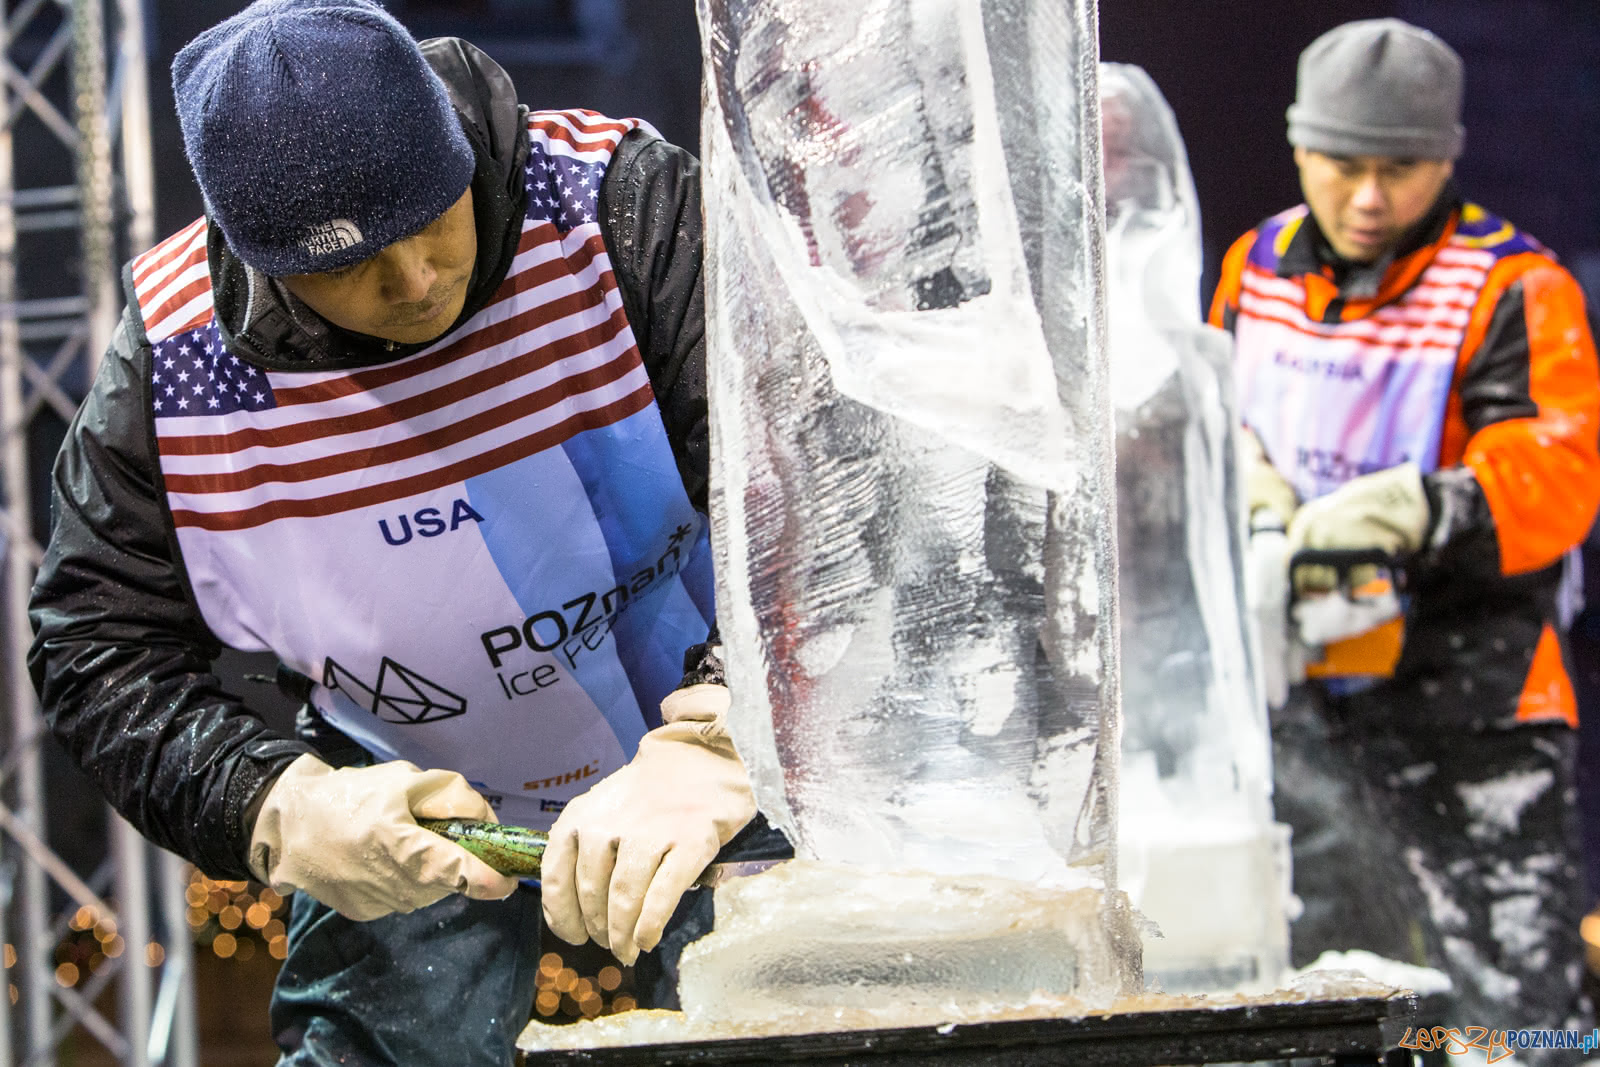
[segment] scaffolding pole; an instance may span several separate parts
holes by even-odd
[[[196,1067],[199,1061],[196,1033],[193,949],[185,922],[187,866],[178,858],[154,848],[117,814],[109,814],[106,846],[114,906],[81,877],[49,848],[42,719],[25,664],[31,633],[26,611],[41,552],[32,505],[49,458],[37,455],[41,414],[69,420],[115,330],[120,307],[118,263],[154,244],[154,176],[148,99],[145,0],[15,0],[0,19],[0,303],[0,528],[4,536],[4,662],[8,695],[0,761],[0,937],[7,947],[7,989],[0,997],[0,1067],[55,1064],[62,1041],[77,1029],[102,1045],[128,1067]],[[80,989],[57,979],[54,942],[66,916],[86,907],[120,935],[123,949]],[[58,292],[40,292],[38,279],[19,280],[18,264],[29,239],[76,230],[79,268]],[[53,152],[70,164],[74,184],[26,186],[16,164],[27,159],[38,173],[51,173],[40,161]],[[113,978],[118,984],[116,1019],[102,1016],[94,995]]]

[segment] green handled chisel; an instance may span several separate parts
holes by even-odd
[[[448,819],[424,819],[417,819],[418,825],[460,845],[499,873],[520,878],[538,879],[541,874],[541,862],[548,843],[548,834],[538,830],[486,821],[454,818]]]
[[[448,819],[417,819],[418,825],[458,844],[501,874],[535,880],[541,877],[542,860],[548,843],[548,834],[544,831],[486,821],[452,818]],[[728,879],[758,873],[784,860],[760,860],[713,863],[701,874],[694,884],[699,887],[713,887]]]

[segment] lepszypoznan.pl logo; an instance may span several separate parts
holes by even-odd
[[[1419,1051],[1440,1051],[1449,1055],[1464,1056],[1476,1051],[1484,1054],[1489,1065],[1507,1061],[1518,1052],[1543,1049],[1572,1049],[1588,1054],[1600,1047],[1600,1027],[1586,1032],[1579,1030],[1527,1029],[1508,1030],[1471,1026],[1462,1028],[1437,1026],[1430,1028],[1409,1028],[1399,1044],[1401,1048]]]

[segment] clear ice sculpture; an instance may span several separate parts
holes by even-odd
[[[1094,0],[699,0],[706,66],[707,311],[718,612],[734,706],[730,726],[764,812],[809,859],[887,869],[994,875],[1064,886],[1110,886],[1114,879],[1117,671],[1112,425],[1101,336],[1097,51]]]
[[[1244,594],[1242,501],[1234,438],[1237,416],[1232,387],[1230,338],[1200,321],[1201,242],[1198,202],[1175,118],[1155,83],[1140,67],[1104,63],[1101,74],[1107,231],[1106,272],[1111,389],[1116,414],[1123,721],[1119,846],[1124,889],[1164,936],[1145,941],[1145,977],[1170,993],[1271,987],[1287,967],[1287,829],[1272,821],[1269,731],[1259,677],[1257,642]]]
[[[764,813],[793,840],[800,860],[717,891],[717,930],[684,951],[679,990],[690,1022],[718,1014],[844,1021],[844,1006],[884,1025],[948,1017],[954,1003],[1017,1007],[1042,992],[1102,1005],[1139,985],[1137,932],[1115,881],[1117,693],[1113,432],[1103,340],[1096,22],[1091,0],[699,0],[707,85],[704,117],[707,329],[718,613],[733,704],[728,722]]]

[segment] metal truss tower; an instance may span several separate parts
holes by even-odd
[[[109,812],[105,860],[83,878],[46,843],[44,728],[24,662],[31,634],[25,605],[41,553],[35,513],[60,424],[70,419],[115,328],[120,307],[119,264],[154,243],[154,185],[146,73],[145,0],[5,0],[0,21],[0,349],[0,530],[5,560],[0,639],[4,644],[5,724],[0,736],[0,939],[4,942],[9,990],[0,991],[0,1066],[54,1064],[63,1040],[78,1026],[124,1065],[190,1067],[198,1063],[194,1007],[193,950],[184,918],[186,867],[174,856],[154,848],[118,816]],[[81,984],[58,981],[55,949],[75,915],[92,915],[106,943],[105,962]],[[102,996],[115,981],[117,997]]]

